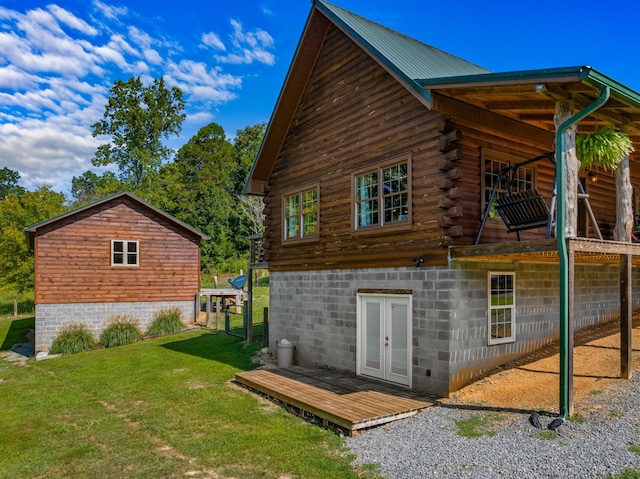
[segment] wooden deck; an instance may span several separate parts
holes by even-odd
[[[236,381],[284,404],[288,410],[304,417],[310,414],[321,419],[324,425],[338,426],[351,435],[358,430],[413,416],[422,409],[433,405],[434,401],[416,394],[409,390],[373,380],[367,380],[349,373],[326,369],[295,367],[282,369],[256,370],[236,374]]]

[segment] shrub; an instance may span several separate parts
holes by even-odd
[[[69,354],[81,352],[93,348],[96,344],[95,339],[89,330],[87,324],[77,323],[71,323],[61,327],[57,335],[52,344],[50,352],[53,354]]]
[[[177,307],[158,310],[154,315],[154,319],[146,334],[148,336],[152,336],[170,334],[176,333],[184,329],[184,325],[182,321],[182,311]]]
[[[100,344],[106,348],[125,345],[133,343],[139,340],[143,336],[139,326],[140,322],[137,317],[128,315],[116,315],[108,318],[108,324],[103,330],[100,337]]]

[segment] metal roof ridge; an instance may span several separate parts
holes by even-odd
[[[334,8],[346,13],[354,16],[368,23],[386,31],[392,34],[403,38],[411,42],[422,45],[430,49],[444,54],[448,56],[469,64],[481,69],[487,70],[489,72],[491,71],[484,67],[459,56],[437,47],[418,39],[393,29],[382,24],[369,19],[325,0],[312,0],[312,2],[322,4],[329,9]],[[354,30],[352,26],[349,24],[350,29]],[[362,36],[358,33],[361,38]]]

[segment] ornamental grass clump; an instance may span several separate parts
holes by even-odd
[[[146,334],[148,336],[156,336],[176,333],[184,329],[184,325],[182,321],[182,311],[177,307],[158,310],[154,315],[154,319]]]
[[[61,327],[56,337],[53,342],[50,350],[51,354],[71,354],[81,352],[95,347],[96,342],[87,325],[80,323],[71,323]]]
[[[589,134],[581,135],[576,138],[576,154],[581,163],[581,168],[587,170],[601,168],[605,171],[610,170],[615,170],[623,158],[634,151],[633,144],[628,135],[613,126],[606,126],[595,130],[593,134]]]
[[[134,343],[143,337],[140,328],[140,322],[137,317],[129,315],[115,315],[108,318],[108,324],[103,330],[100,337],[100,344],[106,348],[120,346]]]

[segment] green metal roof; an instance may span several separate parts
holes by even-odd
[[[490,73],[490,70],[484,68],[373,22],[322,0],[315,0],[314,4],[324,13],[337,23],[357,37],[363,43],[368,46],[369,50],[381,60],[410,79],[414,80]]]

